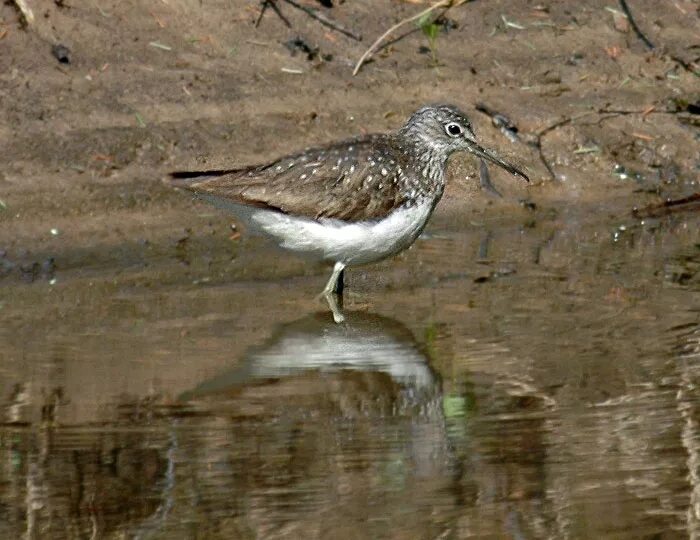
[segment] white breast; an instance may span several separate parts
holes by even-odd
[[[396,210],[382,220],[348,223],[333,219],[312,220],[288,215],[266,210],[256,210],[251,216],[250,221],[278,241],[281,247],[309,256],[350,265],[364,264],[380,260],[408,248],[422,231],[434,208],[434,201],[426,201],[415,206]]]

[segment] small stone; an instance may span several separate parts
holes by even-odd
[[[71,52],[69,48],[61,44],[56,44],[52,46],[51,51],[52,54],[60,63],[69,64],[71,63]]]

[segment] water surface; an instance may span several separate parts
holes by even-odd
[[[314,296],[325,281],[325,270],[287,258],[255,238],[208,251],[205,238],[170,254],[81,267],[78,263],[30,283],[8,276],[2,288],[0,375],[0,538],[672,538],[695,537],[700,529],[700,219],[692,212],[639,222],[621,210],[610,217],[573,206],[475,223],[437,221],[411,251],[387,262],[350,272],[343,325],[337,325]]]

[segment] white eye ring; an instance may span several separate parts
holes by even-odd
[[[460,136],[465,132],[461,125],[455,122],[451,122],[445,125],[445,130],[448,135],[452,137],[456,137]]]

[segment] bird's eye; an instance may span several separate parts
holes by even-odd
[[[457,123],[453,122],[446,124],[445,129],[448,135],[455,137],[463,134],[463,130],[462,126]]]

